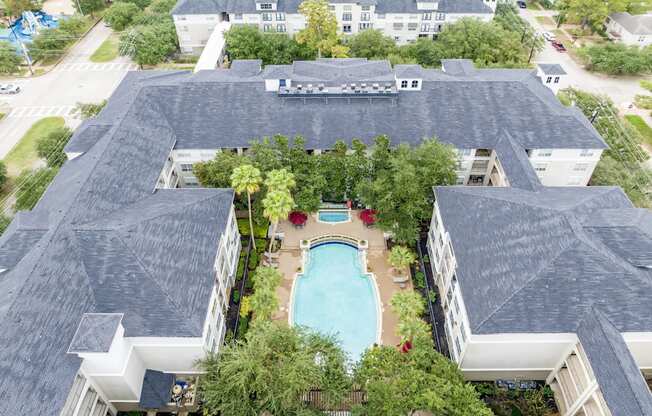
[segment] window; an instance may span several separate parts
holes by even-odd
[[[276,20],[279,21],[285,21],[285,13],[281,13],[283,12],[279,13],[276,13]]]
[[[408,30],[411,31],[416,31],[418,27],[418,23],[408,23]]]
[[[370,19],[370,13],[366,12],[362,12],[361,15],[360,20],[363,21],[369,21]]]
[[[422,20],[431,20],[432,18],[432,13],[430,12],[425,12],[427,13],[423,13],[422,18]]]
[[[463,185],[465,180],[465,176],[457,176],[456,180],[456,184],[459,185]]]
[[[464,321],[460,322],[460,331],[463,344],[464,343],[466,342],[466,335],[465,331],[464,322],[462,322]]]
[[[402,80],[401,83],[401,88],[407,88],[408,86],[408,81],[406,80]]]
[[[640,36],[638,39],[639,42],[644,42],[645,40],[645,36]]]
[[[418,88],[419,86],[419,81],[417,80],[412,80],[411,85],[412,88]]]
[[[335,6],[333,5],[329,5],[328,7],[331,12],[335,11]]]
[[[443,13],[436,13],[435,18],[437,20],[445,20],[445,14]]]
[[[455,337],[455,344],[456,352],[458,359],[461,355],[461,346],[458,337]]]
[[[344,21],[351,21],[352,19],[352,13],[350,12],[345,12],[344,14],[343,12],[342,19]]]
[[[262,20],[265,21],[271,21],[272,19],[272,13],[262,13]]]
[[[271,10],[272,8],[272,4],[270,3],[261,3],[260,5],[260,9],[263,10]]]
[[[383,13],[379,13],[375,16],[379,19],[385,19],[385,14]]]
[[[393,29],[396,30],[402,30],[403,28],[403,23],[396,22],[394,23],[393,24]]]
[[[243,16],[241,13],[238,13],[234,15],[234,20],[242,20]]]
[[[372,27],[372,24],[369,22],[361,22],[363,23],[359,23],[359,29],[362,30],[368,29]]]
[[[370,6],[368,5],[362,5],[361,8],[362,11],[370,11]]]
[[[184,21],[188,19],[184,16],[177,16],[176,19],[180,21]]]
[[[584,171],[588,170],[589,166],[589,164],[585,163],[579,163],[574,166],[573,171]]]
[[[537,154],[537,156],[542,157],[550,157],[552,153],[552,150],[550,149],[540,149]]]
[[[192,172],[193,168],[193,164],[185,163],[181,163],[180,165],[182,173],[183,172]]]
[[[343,25],[343,32],[346,33],[350,33],[351,31],[351,26],[350,24],[348,25]]]
[[[557,84],[559,83],[560,79],[559,75],[558,77],[557,75],[554,79],[554,83]]]
[[[79,416],[89,416],[92,408],[97,398],[97,394],[95,390],[90,386],[83,399],[79,410],[77,414]]]
[[[430,24],[428,23],[423,23],[421,26],[421,31],[424,32],[428,32],[430,29]]]
[[[81,374],[77,374],[74,381],[63,408],[61,412],[61,416],[72,416],[74,412],[81,395],[83,388],[85,384],[86,380]]]
[[[547,167],[547,165],[545,164],[539,164],[535,165],[535,171],[540,172],[545,172]]]
[[[199,184],[196,178],[194,177],[188,177],[184,179],[185,184],[189,186],[196,186]]]
[[[465,157],[472,156],[474,155],[473,150],[475,149],[462,149],[459,151],[461,155]]]
[[[589,157],[594,155],[594,153],[592,149],[582,149],[580,153],[580,157]]]
[[[284,33],[287,31],[286,26],[285,24],[277,24],[277,26],[276,31],[280,33]],[[284,84],[285,82],[285,80],[281,80],[283,81]],[[282,85],[278,84],[281,86],[285,86],[286,85]]]
[[[409,19],[414,20],[418,19],[418,15],[414,14],[410,14],[412,15],[409,15]]]
[[[108,405],[101,399],[99,399],[97,403],[93,412],[93,416],[106,416],[107,414]]]
[[[191,153],[187,152],[178,152],[177,155],[178,158],[187,158],[191,157]]]
[[[348,5],[344,5],[346,6],[343,6],[343,10],[346,11],[350,11],[352,10],[352,6]]]
[[[264,24],[263,27],[263,31],[266,32],[272,32],[272,25],[270,24]]]
[[[551,83],[552,79],[553,78],[549,76],[549,77],[546,78],[546,84],[547,84]]]
[[[401,36],[394,36],[394,40],[397,42],[399,42],[401,38],[399,37]]]

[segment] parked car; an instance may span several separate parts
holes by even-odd
[[[526,9],[527,7],[526,2],[522,0],[521,0],[517,1],[517,3],[518,7],[522,9]]]
[[[20,92],[20,87],[16,85],[12,84],[0,84],[0,94],[16,94]]]
[[[551,42],[555,41],[555,36],[553,33],[545,31],[545,32],[542,33],[542,35],[546,41],[550,41]]]
[[[553,47],[554,48],[559,52],[565,52],[566,50],[566,49],[562,43],[556,41],[552,41],[551,43]]]

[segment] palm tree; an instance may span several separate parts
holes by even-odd
[[[278,190],[284,190],[288,191],[296,186],[295,175],[284,168],[280,169],[273,170],[267,173],[267,177],[265,183],[269,191]]]
[[[415,262],[416,257],[410,249],[404,246],[394,246],[391,250],[389,256],[389,263],[400,272],[405,272],[408,266]]]
[[[254,250],[256,249],[254,234],[253,220],[252,218],[251,195],[259,191],[262,178],[260,170],[249,164],[247,164],[235,167],[230,178],[232,187],[234,188],[236,193],[241,194],[246,191],[247,195],[247,202],[251,239]]]
[[[424,300],[419,293],[412,291],[402,291],[394,294],[390,300],[390,305],[393,312],[398,316],[399,320],[408,320],[412,318],[419,318],[424,313],[425,309]]]
[[[271,253],[275,244],[275,235],[278,224],[281,219],[287,218],[289,214],[295,205],[291,195],[287,189],[283,189],[279,190],[269,190],[263,201],[263,206],[264,208],[263,215],[273,223],[269,252]]]

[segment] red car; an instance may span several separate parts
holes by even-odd
[[[552,41],[551,43],[553,47],[554,48],[559,52],[565,52],[566,50],[566,49],[562,43],[556,41]]]

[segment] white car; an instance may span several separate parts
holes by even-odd
[[[546,31],[547,32],[543,32],[542,35],[544,38],[546,40],[551,42],[555,40],[556,39],[554,34]]]
[[[18,85],[10,84],[0,84],[0,94],[15,94],[19,93],[21,89]]]

